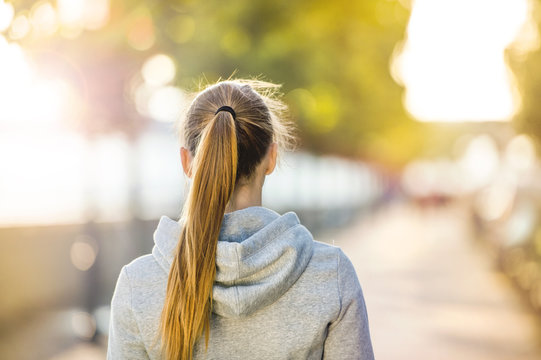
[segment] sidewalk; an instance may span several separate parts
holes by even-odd
[[[450,207],[423,211],[404,205],[394,205],[367,218],[361,219],[352,226],[338,233],[321,236],[317,240],[333,243],[343,249],[355,265],[366,299],[375,354],[378,360],[428,359],[445,360],[449,359],[476,360],[526,360],[541,359],[539,325],[541,321],[523,304],[505,276],[497,272],[488,254],[481,244],[474,242],[465,213],[457,204]]]

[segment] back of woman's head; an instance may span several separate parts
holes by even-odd
[[[192,158],[189,172],[193,180],[182,211],[182,230],[169,276],[165,301],[161,319],[161,333],[162,349],[167,359],[191,359],[196,341],[205,331],[205,342],[208,346],[212,305],[212,288],[216,271],[215,266],[216,248],[224,212],[237,184],[251,182],[256,169],[263,159],[272,143],[276,142],[281,150],[293,144],[289,125],[283,119],[285,107],[276,97],[279,86],[261,81],[247,80],[232,80],[217,83],[206,88],[194,98],[180,126],[182,139]]]

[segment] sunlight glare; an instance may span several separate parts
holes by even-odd
[[[105,25],[109,17],[109,0],[57,0],[58,14],[60,22],[65,26],[69,28],[80,28],[84,27],[93,30],[97,29]]]
[[[91,30],[95,30],[105,26],[109,19],[109,9],[110,7],[109,0],[87,0],[84,17],[85,21],[85,27]]]
[[[526,25],[532,21],[529,0],[504,0],[500,1],[480,0],[415,0],[407,30],[407,41],[398,47],[391,65],[392,76],[406,88],[405,103],[407,110],[420,121],[507,121],[520,109],[520,98],[513,76],[506,63],[504,53],[518,37],[524,43],[525,36],[521,36],[521,32],[530,29]],[[529,31],[528,38],[532,42],[537,39]]]
[[[0,188],[0,223],[3,227],[18,224],[43,224],[55,222],[77,223],[85,220],[84,208],[86,179],[85,162],[81,161],[84,145],[77,135],[64,131],[28,128],[28,131],[0,131],[0,172],[2,176]]]
[[[5,31],[10,25],[13,19],[14,13],[14,9],[12,4],[10,3],[5,3],[4,1],[0,0],[0,32]]]
[[[47,79],[40,76],[20,45],[16,43],[10,43],[0,34],[0,79],[0,99],[2,105],[0,109],[0,126],[5,125],[15,128],[34,128],[38,126],[57,126],[62,122],[64,113],[69,109],[67,100],[72,92],[68,84],[60,78]]]
[[[25,98],[26,89],[30,86],[33,76],[33,72],[27,59],[25,54],[20,46],[15,43],[8,43],[4,37],[0,34],[0,77],[2,80],[0,83],[0,99],[2,99],[2,107],[0,110],[0,122],[11,121],[16,117],[20,109],[20,104]]]

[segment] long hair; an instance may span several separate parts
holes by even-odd
[[[208,87],[194,97],[180,128],[182,140],[192,156],[191,171],[192,183],[181,213],[182,229],[169,275],[164,305],[161,316],[160,331],[162,353],[167,360],[192,359],[196,341],[205,331],[205,347],[208,348],[212,307],[212,292],[216,271],[215,260],[218,239],[225,210],[237,183],[250,180],[272,142],[277,142],[280,149],[292,146],[294,138],[290,131],[291,124],[283,121],[284,106],[276,97],[279,86],[261,81],[249,80],[227,80]],[[230,106],[236,114],[235,118],[227,111],[215,112],[222,106]]]

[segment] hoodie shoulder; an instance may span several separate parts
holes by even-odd
[[[317,255],[319,260],[326,259],[336,262],[343,252],[340,247],[323,242],[317,240],[313,240],[314,248],[314,255]]]
[[[348,279],[356,287],[358,287],[358,280],[355,269],[350,259],[340,247],[326,243],[314,240],[314,249],[313,262],[316,262],[311,266],[329,267],[333,268],[335,274],[338,282]],[[339,293],[341,292],[339,283]]]
[[[150,284],[155,284],[162,281],[167,281],[168,274],[162,269],[152,254],[146,254],[135,259],[126,265],[126,271],[132,285],[133,286],[146,286]]]
[[[129,307],[133,322],[137,327],[140,337],[138,346],[142,346],[144,350],[144,356],[139,357],[131,356],[121,356],[117,358],[150,359],[159,358],[159,349],[156,348],[156,336],[159,332],[159,315],[162,311],[165,295],[168,277],[151,253],[138,257],[123,267],[123,271],[125,281],[130,290],[130,296]]]

